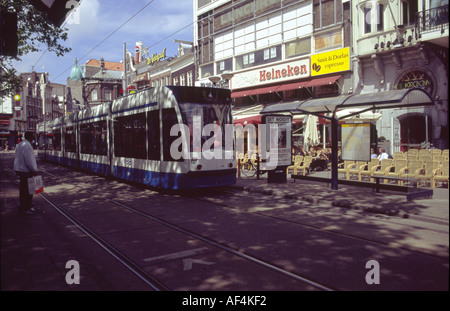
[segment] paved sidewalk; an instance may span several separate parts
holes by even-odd
[[[423,198],[407,201],[405,194],[393,191],[381,190],[378,194],[370,188],[345,185],[338,185],[338,190],[331,190],[331,183],[319,182],[314,182],[306,180],[292,180],[289,175],[286,183],[268,183],[267,177],[263,177],[259,180],[254,177],[241,177],[237,179],[237,182],[232,188],[252,192],[256,192],[277,197],[306,201],[312,203],[329,204],[333,206],[359,210],[367,212],[403,217],[418,217],[422,216],[439,218],[448,221],[449,217],[449,190],[446,188],[436,188],[434,189],[432,198]]]

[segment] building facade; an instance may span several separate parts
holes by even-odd
[[[356,94],[363,94],[418,87],[425,89],[434,101],[434,106],[403,109],[391,109],[383,112],[383,117],[377,121],[378,137],[384,137],[389,143],[390,153],[411,148],[423,148],[436,147],[441,149],[448,148],[448,0],[381,0],[373,1],[353,0],[352,4],[353,42],[353,87]]]

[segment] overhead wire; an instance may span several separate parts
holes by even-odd
[[[112,36],[126,24],[137,15],[153,2],[154,2],[154,0],[150,0],[145,6],[140,9],[129,18],[116,29],[110,34],[106,37],[90,50],[80,58],[77,60],[81,60],[84,58],[88,55],[98,47]],[[57,79],[70,69],[73,67],[71,66],[66,69],[54,79],[56,80]]]

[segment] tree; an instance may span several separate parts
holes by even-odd
[[[0,64],[3,70],[0,70],[1,74],[0,79],[0,95],[8,95],[14,93],[23,87],[21,81],[12,65],[13,60],[21,61],[21,57],[31,52],[37,52],[41,50],[37,46],[40,44],[44,44],[49,52],[53,52],[58,56],[62,56],[72,50],[59,42],[66,41],[68,37],[67,28],[62,29],[48,20],[48,15],[38,10],[27,0],[0,0],[0,7],[6,8],[10,12],[16,12],[17,16],[18,56],[0,56]]]

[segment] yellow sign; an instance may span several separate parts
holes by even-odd
[[[147,63],[148,65],[152,65],[157,62],[158,62],[162,59],[166,58],[166,48],[164,48],[163,52],[162,52],[158,54],[154,54],[150,57],[147,57]]]
[[[344,71],[350,70],[350,51],[349,47],[340,49],[322,53],[311,56],[311,76],[315,76]]]

